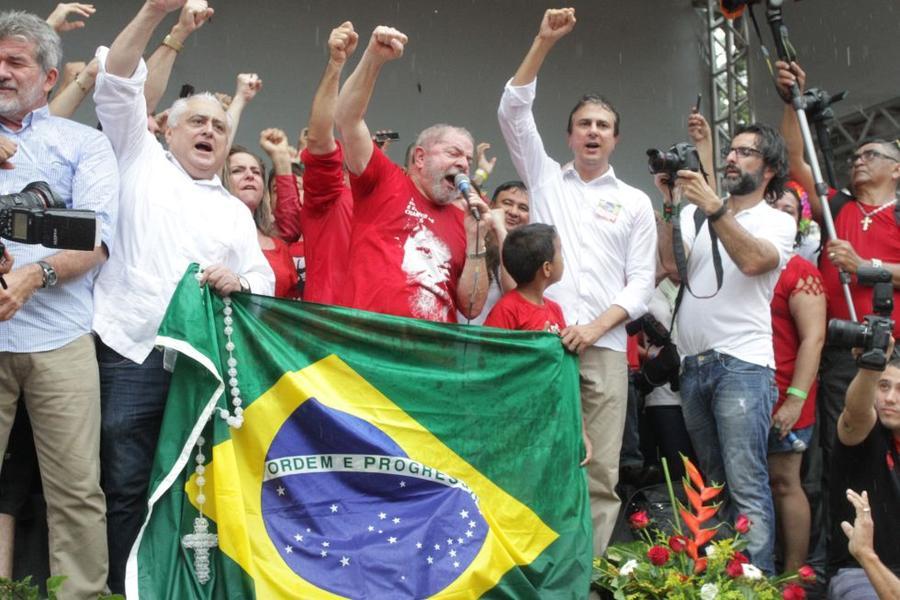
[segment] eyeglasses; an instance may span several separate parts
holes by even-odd
[[[762,152],[754,148],[745,146],[738,147],[722,148],[722,158],[725,159],[733,152],[739,157],[747,158],[756,155],[762,156]]]
[[[853,154],[848,157],[847,162],[851,167],[855,164],[857,160],[861,160],[865,163],[869,163],[878,158],[882,158],[896,162],[900,162],[900,160],[877,151],[869,149],[862,152]]]

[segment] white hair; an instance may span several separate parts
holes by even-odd
[[[167,121],[168,127],[176,127],[181,117],[187,109],[187,105],[191,100],[200,99],[213,103],[221,107],[221,103],[211,92],[200,92],[184,98],[180,98],[174,102],[168,111],[168,119]],[[230,132],[233,126],[233,120],[231,115],[225,110],[227,127]]]
[[[35,45],[35,59],[40,65],[44,73],[48,73],[51,69],[57,68],[62,57],[62,51],[60,37],[48,23],[36,15],[23,11],[5,11],[0,14],[0,40],[15,37],[23,38]]]

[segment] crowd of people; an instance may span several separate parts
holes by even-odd
[[[341,75],[362,40],[350,21],[337,25],[327,40],[328,56],[306,126],[295,147],[280,128],[261,131],[258,144],[270,162],[233,142],[242,114],[263,84],[255,73],[240,74],[234,95],[191,93],[157,113],[178,53],[214,12],[204,0],[147,0],[126,27],[89,62],[61,67],[60,33],[77,27],[95,11],[91,5],[64,2],[47,20],[23,11],[0,12],[0,194],[14,194],[33,181],[46,181],[68,207],[96,211],[99,243],[93,251],[61,250],[7,241],[0,268],[0,447],[7,450],[0,475],[0,576],[10,576],[14,518],[30,488],[30,438],[46,500],[51,572],[68,576],[63,595],[82,599],[104,591],[123,592],[126,562],[143,520],[150,474],[174,357],[153,344],[168,301],[190,262],[202,265],[199,281],[221,295],[246,292],[436,321],[551,332],[579,359],[583,434],[595,554],[604,554],[621,511],[619,474],[665,457],[674,467],[680,454],[695,457],[706,478],[727,484],[729,514],[749,517],[748,550],[752,562],[768,574],[814,564],[835,598],[896,597],[900,554],[892,536],[900,532],[900,361],[890,345],[884,370],[859,369],[852,348],[825,343],[827,318],[850,318],[841,280],[848,275],[850,295],[859,315],[873,314],[873,290],[854,278],[861,266],[885,270],[893,285],[893,337],[900,335],[900,145],[896,140],[866,139],[852,154],[850,192],[829,192],[836,238],[809,243],[824,213],[787,90],[806,83],[800,64],[778,63],[777,83],[787,100],[781,128],[749,123],[736,130],[725,153],[720,191],[714,174],[710,126],[695,109],[688,118],[688,135],[704,168],[656,174],[662,209],[656,211],[648,195],[618,178],[611,162],[624,128],[612,101],[595,93],[583,94],[567,117],[569,156],[562,163],[547,154],[533,114],[538,75],[555,45],[577,26],[574,8],[546,10],[530,48],[502,90],[497,113],[508,156],[520,177],[485,191],[494,163],[465,127],[440,123],[422,130],[401,166],[390,160],[365,120],[381,71],[402,58],[408,37],[390,26],[376,26],[344,84]],[[627,335],[626,325],[649,314],[670,330],[681,359],[666,382],[646,376],[665,353],[648,334]],[[100,131],[69,119],[92,89]],[[148,58],[142,58],[166,14],[180,10],[177,22]],[[459,184],[476,165],[471,187]]]

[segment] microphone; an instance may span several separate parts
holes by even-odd
[[[464,173],[460,172],[455,175],[453,182],[456,187],[463,196],[472,215],[477,221],[481,221],[481,216],[477,209],[469,203],[468,195],[474,190],[469,177]]]

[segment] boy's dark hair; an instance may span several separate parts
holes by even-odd
[[[567,126],[567,133],[571,135],[573,127],[573,118],[575,113],[582,107],[588,104],[596,104],[612,112],[615,118],[614,127],[614,136],[618,137],[620,129],[620,115],[611,102],[603,96],[595,93],[588,93],[583,95],[573,108],[570,113]]]
[[[738,127],[732,139],[743,133],[751,133],[757,135],[757,149],[761,154],[765,166],[771,168],[774,174],[768,184],[764,193],[766,197],[774,199],[780,198],[784,191],[784,186],[788,179],[788,161],[786,145],[784,139],[778,130],[766,124],[760,123],[755,123]]]
[[[509,233],[503,244],[502,251],[503,266],[518,285],[524,285],[533,281],[537,273],[545,262],[552,261],[555,253],[554,240],[557,236],[557,232],[553,226],[540,223],[534,223],[519,227]]]

